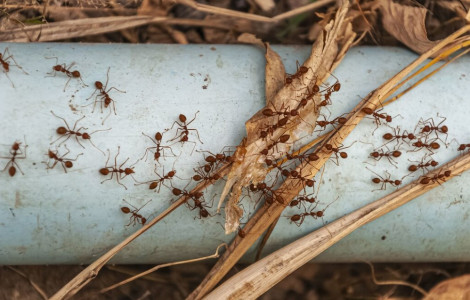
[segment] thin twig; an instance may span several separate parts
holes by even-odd
[[[46,293],[32,280],[23,272],[11,266],[5,266],[8,268],[26,279],[32,286],[40,295],[43,299],[47,300],[49,299]]]
[[[223,245],[227,250],[227,244],[223,243],[218,246],[214,254],[207,256],[194,259],[184,260],[185,261],[180,261],[169,263],[158,265],[148,270],[131,277],[118,283],[102,289],[98,292],[100,293],[104,293],[123,285],[156,271],[161,268],[167,267],[175,265],[186,264],[200,261],[213,258],[218,258],[219,256],[219,250]]]

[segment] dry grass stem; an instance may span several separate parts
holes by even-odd
[[[155,218],[150,221],[137,231],[115,246],[99,258],[78,274],[50,298],[49,300],[68,299],[77,293],[82,288],[97,276],[102,267],[113,257],[126,246],[161,220],[189,199],[184,195],[171,205],[163,212]],[[198,192],[203,190],[213,183],[207,181],[203,181],[192,189],[190,193]],[[225,164],[216,172],[221,178],[227,174],[229,169],[230,164]]]
[[[212,289],[227,273],[240,258],[268,227],[282,212],[289,202],[299,193],[302,188],[302,184],[297,180],[288,178],[275,193],[284,199],[283,205],[276,201],[269,206],[265,206],[261,207],[245,226],[244,230],[246,234],[245,238],[236,237],[225,254],[221,258],[198,287],[187,299],[200,299]],[[316,174],[329,158],[333,152],[327,150],[324,145],[328,143],[335,147],[339,147],[342,142],[362,119],[366,114],[362,112],[362,108],[369,107],[373,109],[380,106],[381,101],[390,95],[390,91],[415,69],[430,57],[454,42],[460,36],[469,30],[470,26],[465,26],[448,37],[418,58],[388,81],[372,92],[365,98],[351,111],[347,117],[348,121],[337,129],[339,130],[330,133],[317,148],[315,152],[319,157],[318,161],[302,164],[295,170],[309,178],[313,178]]]
[[[5,266],[9,269],[28,280],[28,281],[34,289],[43,299],[47,300],[49,299],[45,292],[33,281],[30,279],[28,275],[27,275],[23,272],[11,266]]]
[[[219,256],[219,249],[222,247],[228,248],[227,244],[223,243],[218,246],[214,254],[207,256],[194,259],[184,260],[185,261],[180,261],[169,263],[158,265],[146,271],[140,273],[127,279],[106,288],[100,290],[99,293],[104,293],[123,285],[145,276],[162,268],[171,266],[176,265],[192,263],[213,258],[218,258]]]
[[[379,285],[400,285],[409,287],[421,293],[422,295],[427,296],[428,293],[423,289],[417,285],[404,281],[400,280],[391,280],[379,281],[376,279],[375,272],[373,265],[369,262],[366,262],[369,266],[371,269],[371,276],[374,283],[374,284]]]
[[[419,184],[422,177],[400,189],[349,214],[319,229],[273,253],[243,270],[225,282],[203,299],[254,299],[258,297],[284,278],[357,229],[370,222],[407,203],[413,199],[442,184],[438,181],[432,181],[428,184]],[[450,176],[443,178],[442,182],[447,181],[470,168],[470,152],[457,158],[437,169],[425,175],[430,178],[450,170]]]

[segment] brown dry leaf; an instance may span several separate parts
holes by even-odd
[[[455,278],[449,279],[441,282],[433,288],[423,300],[466,300],[470,299],[470,274],[468,274]]]
[[[380,0],[378,4],[381,12],[383,16],[382,21],[384,27],[388,33],[389,33],[401,42],[416,52],[421,54],[427,51],[440,42],[441,41],[430,41],[427,37],[427,33],[425,25],[426,9],[421,7],[412,7],[403,5],[386,0]]]
[[[231,190],[230,197],[225,207],[226,219],[225,229],[227,233],[235,231],[239,224],[239,219],[242,215],[243,210],[237,206],[243,188],[252,183],[256,184],[264,180],[266,176],[270,171],[264,164],[266,156],[259,153],[264,149],[271,149],[268,156],[274,160],[279,159],[282,153],[288,152],[293,143],[306,135],[311,134],[314,128],[311,124],[315,124],[319,111],[315,111],[315,108],[321,100],[320,94],[316,94],[306,106],[299,110],[299,115],[295,117],[290,117],[286,126],[273,130],[272,135],[265,139],[259,138],[259,131],[274,125],[278,122],[277,116],[267,117],[262,113],[263,109],[257,112],[251,119],[246,122],[247,137],[243,145],[239,146],[234,155],[234,162],[228,176],[226,184],[221,196],[218,207],[220,207],[224,199]],[[293,80],[292,84],[284,84],[275,96],[268,107],[276,110],[293,109],[298,107],[300,101],[314,85],[319,84],[325,80],[333,69],[342,58],[354,39],[355,35],[351,29],[351,25],[345,24],[344,19],[348,10],[348,5],[344,5],[338,12],[335,19],[326,25],[320,37],[314,45],[310,57],[302,64],[309,69],[301,78]],[[268,148],[273,142],[278,140],[281,135],[290,135],[286,144],[278,143],[276,147]]]
[[[244,33],[239,36],[237,40],[242,43],[246,43],[255,45],[262,48],[266,50],[265,57],[266,61],[265,72],[265,84],[266,106],[274,99],[274,97],[278,92],[285,84],[285,68],[281,58],[270,46],[269,43],[265,43],[254,35],[248,33]]]
[[[275,4],[273,0],[254,0],[254,1],[261,9],[261,10],[266,12],[272,10],[275,6]]]

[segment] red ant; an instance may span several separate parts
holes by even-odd
[[[117,165],[117,158],[120,152],[120,146],[118,146],[118,151],[115,157],[115,162],[114,167],[108,167],[108,163],[110,158],[110,152],[108,148],[108,158],[106,162],[105,167],[100,169],[99,172],[103,175],[107,176],[110,172],[111,173],[111,177],[102,181],[101,183],[102,185],[105,181],[112,180],[112,179],[115,173],[117,182],[127,190],[127,187],[120,182],[120,178],[121,180],[124,178],[129,175],[136,181],[132,174],[136,173],[132,170],[134,169],[133,165],[127,168],[122,169],[122,167],[129,159],[128,157],[118,168]],[[124,176],[121,175],[124,174]]]
[[[331,125],[336,129],[336,126],[340,126],[345,124],[347,122],[347,118],[343,117],[338,117],[332,120],[333,121],[328,121],[324,115],[322,115],[324,120],[316,121],[316,124],[322,128],[323,129],[321,129],[317,131],[321,131],[325,130],[326,126]]]
[[[298,60],[296,63],[297,65],[297,70],[295,74],[285,74],[288,75],[285,79],[285,84],[287,85],[292,83],[294,79],[300,79],[302,75],[306,74],[310,68],[299,64]]]
[[[330,151],[335,154],[336,158],[336,165],[339,165],[339,157],[343,158],[341,159],[346,159],[348,156],[348,154],[342,150],[346,149],[352,146],[352,143],[351,145],[347,147],[341,146],[337,148],[332,146],[332,145],[327,143],[326,145],[325,143],[325,150],[326,148],[329,152]],[[353,145],[355,143],[354,141]]]
[[[197,174],[192,177],[193,180],[196,181],[200,181],[202,180],[211,182],[214,181],[214,182],[220,179],[220,175],[216,174],[212,175],[208,174],[208,172],[203,172],[202,170],[198,169],[194,169],[194,170]]]
[[[125,214],[131,214],[130,221],[126,226],[129,226],[131,223],[134,227],[136,223],[140,224],[145,225],[147,219],[140,214],[137,213],[144,207],[144,206],[148,204],[151,200],[148,201],[142,206],[138,209],[134,206],[130,204],[130,203],[123,199],[123,201],[124,201],[134,208],[132,211],[129,207],[123,206],[125,207],[121,207],[121,211]]]
[[[51,145],[59,140],[64,137],[67,136],[60,144],[59,142],[59,146],[65,142],[73,135],[78,143],[82,148],[86,148],[80,143],[78,137],[80,137],[85,140],[89,140],[93,147],[95,148],[105,155],[105,154],[101,149],[97,148],[91,140],[91,135],[92,135],[97,132],[110,130],[111,128],[104,130],[97,130],[89,134],[85,132],[83,134],[79,131],[83,129],[85,130],[88,128],[81,127],[77,129],[75,129],[77,126],[78,122],[82,120],[85,116],[77,120],[74,124],[73,128],[71,130],[67,122],[64,118],[57,116],[51,109],[51,113],[56,117],[63,120],[66,126],[66,127],[61,126],[56,129],[56,133],[60,135],[60,137],[54,141],[50,143]]]
[[[379,177],[377,177],[373,178],[372,181],[373,183],[378,184],[382,183],[381,188],[375,190],[386,190],[386,184],[389,183],[393,186],[397,187],[397,186],[401,185],[402,181],[400,180],[391,180],[391,174],[386,171],[387,177],[388,178],[384,178],[379,175],[366,167],[367,169],[373,173]]]
[[[192,199],[194,203],[194,206],[192,207],[188,204],[191,210],[193,210],[197,208],[199,208],[199,219],[204,218],[211,216],[209,212],[208,212],[206,208],[210,208],[209,206],[205,205],[205,201],[199,199],[203,198],[203,192],[197,192],[191,193],[183,189],[183,190],[176,188],[172,188],[172,193],[176,196],[185,196]]]
[[[47,167],[46,169],[52,169],[60,162],[66,174],[67,172],[67,168],[71,168],[74,166],[73,165],[72,161],[76,161],[79,156],[84,154],[82,153],[78,154],[76,158],[74,159],[69,159],[64,157],[71,151],[65,146],[67,152],[60,157],[57,155],[59,151],[54,152],[50,150],[48,150],[48,154],[49,160],[54,160],[53,164],[51,165],[50,166],[48,162],[42,162],[45,163]]]
[[[194,118],[191,121],[187,122],[187,118],[184,114],[180,114],[179,117],[179,121],[181,122],[175,121],[173,124],[171,128],[166,130],[166,131],[171,130],[174,126],[177,123],[178,127],[176,131],[175,137],[168,141],[173,141],[177,139],[179,139],[178,143],[179,142],[183,143],[183,144],[189,140],[188,136],[190,132],[190,131],[194,131],[196,134],[199,141],[200,141],[202,145],[203,143],[200,139],[197,129],[192,129],[188,128],[188,124],[189,125],[195,120],[197,115],[200,111],[196,111]],[[194,143],[195,146],[195,142],[191,142],[189,143]],[[194,146],[193,149],[194,151]]]
[[[442,133],[446,135],[446,139],[447,141],[448,131],[448,127],[445,125],[440,126],[442,123],[446,121],[446,117],[442,117],[443,119],[441,122],[436,125],[433,118],[430,118],[426,120],[422,120],[422,119],[419,121],[417,126],[422,125],[424,126],[421,129],[421,133],[426,135],[426,139],[432,132],[435,132],[437,140],[438,139],[440,139],[439,134],[440,133]],[[445,144],[447,143],[441,139],[441,141]]]
[[[410,140],[409,141],[413,140],[417,138],[413,133],[409,133],[405,130],[401,135],[399,126],[398,128],[394,128],[394,133],[387,133],[383,135],[383,137],[384,139],[390,141],[383,145],[385,145],[395,140],[397,141],[397,146],[399,141],[401,139],[406,142],[406,139]]]
[[[11,156],[9,157],[0,157],[0,158],[5,159],[9,159],[8,163],[6,165],[2,171],[2,172],[5,171],[8,167],[8,172],[11,177],[13,177],[16,173],[16,168],[24,175],[23,171],[21,169],[15,160],[18,159],[25,159],[26,157],[26,148],[29,146],[27,145],[24,146],[24,154],[21,148],[21,143],[19,142],[14,142],[9,152]],[[21,155],[23,156],[18,156]]]
[[[341,85],[339,82],[338,77],[337,79],[333,74],[332,76],[336,78],[336,81],[333,85],[330,86],[325,89],[326,93],[324,96],[325,99],[320,103],[326,102],[325,103],[325,104],[319,106],[326,106],[327,104],[331,104],[331,100],[330,97],[333,92],[337,92],[340,90],[341,86]]]
[[[276,194],[276,191],[272,189],[272,186],[268,186],[265,182],[261,182],[256,185],[256,188],[252,183],[250,186],[250,190],[253,191],[260,191],[262,194],[260,198],[257,202],[261,199],[262,195],[263,196],[265,197],[265,201],[267,204],[271,204],[275,201],[276,201],[281,204],[284,204],[284,200],[281,196]]]
[[[163,154],[164,157],[164,149],[169,149],[172,153],[175,157],[176,156],[173,152],[170,146],[161,146],[163,135],[162,133],[158,132],[155,135],[155,139],[153,139],[149,136],[147,135],[142,132],[143,135],[147,137],[154,143],[155,143],[156,147],[148,147],[145,152],[142,158],[145,157],[150,149],[155,149],[154,158],[157,163],[162,154]]]
[[[440,173],[433,176],[434,177],[423,176],[419,182],[421,184],[425,185],[431,183],[429,182],[434,182],[439,184],[440,186],[440,181],[444,182],[446,181],[446,177],[450,177],[451,176],[451,172],[452,171],[448,170],[443,173]]]
[[[14,89],[15,86],[8,75],[9,69],[10,71],[10,66],[15,66],[21,70],[21,71],[27,75],[29,75],[28,73],[24,71],[22,67],[19,65],[18,65],[13,56],[14,55],[11,55],[7,47],[5,49],[2,55],[0,52],[0,64],[2,65],[3,69],[3,71],[8,79],[9,79]],[[11,58],[15,64],[10,64],[12,63],[8,62]]]
[[[302,154],[294,154],[286,153],[286,156],[287,160],[292,160],[296,159],[300,161],[301,163],[305,161],[311,162],[316,161],[320,158],[319,157],[316,153]]]
[[[47,58],[47,59],[56,58],[56,63],[57,64],[52,67],[52,71],[50,73],[46,73],[52,75],[48,77],[55,77],[57,72],[61,72],[63,73],[69,78],[66,83],[63,91],[65,91],[69,83],[72,78],[77,78],[81,81],[83,86],[89,86],[84,83],[84,82],[79,71],[78,70],[70,71],[70,69],[76,64],[74,63],[71,64],[67,67],[65,63],[63,64],[58,64],[58,58],[56,57]]]
[[[408,174],[411,175],[411,174],[419,169],[422,169],[424,175],[424,172],[425,170],[429,172],[428,167],[435,167],[439,165],[440,164],[436,161],[432,159],[431,159],[426,162],[424,162],[425,157],[417,164],[413,164],[408,167],[408,170],[412,173]]]
[[[268,155],[269,150],[270,150],[275,146],[280,143],[285,143],[290,139],[290,135],[286,134],[280,136],[278,140],[267,146],[268,147],[264,149],[259,153],[263,155]]]
[[[315,197],[308,197],[311,195],[301,195],[303,196],[298,196],[292,200],[289,204],[290,207],[296,207],[300,208],[301,204],[302,206],[304,202],[312,203],[311,204],[315,203],[316,199]]]
[[[163,170],[163,172],[164,176],[159,175],[157,172],[157,166],[155,166],[155,168],[154,173],[160,178],[158,179],[149,181],[135,184],[136,185],[151,183],[149,185],[149,189],[153,190],[157,189],[156,192],[159,192],[162,184],[163,184],[165,180],[169,181],[172,180],[173,177],[175,177],[176,171],[177,170],[172,170],[165,174]]]
[[[101,102],[101,112],[103,112],[103,105],[105,109],[106,107],[107,109],[110,104],[112,104],[113,108],[114,114],[117,115],[116,111],[115,102],[109,95],[109,92],[114,89],[115,90],[122,93],[127,93],[114,87],[107,89],[109,78],[109,74],[110,68],[108,68],[107,75],[107,79],[105,85],[103,86],[102,82],[99,81],[95,81],[95,90],[93,93],[87,100],[91,99],[93,96],[97,91],[99,92],[97,96],[96,95],[95,100],[92,112],[93,113],[95,109],[96,105],[97,102]],[[102,124],[104,124],[104,123],[111,114],[111,107],[109,110],[109,114],[103,119]]]
[[[435,140],[428,144],[425,142],[421,142],[423,141],[419,140],[411,145],[417,149],[410,151],[415,152],[423,148],[425,148],[429,151],[434,152],[431,150],[436,150],[440,148],[440,144],[436,142],[435,141]]]
[[[201,151],[195,150],[198,152],[206,152],[211,154],[203,159],[208,163],[203,166],[204,172],[209,173],[216,164],[221,163],[225,163],[223,162],[229,163],[233,161],[233,157],[230,155],[226,155],[225,152],[229,152],[230,153],[229,151],[223,151],[227,146],[222,149],[222,154],[220,153],[214,154],[209,151]]]
[[[470,144],[460,144],[457,150],[462,152],[462,155],[463,153],[467,148],[470,149]]]
[[[382,121],[384,121],[388,123],[392,122],[393,118],[389,115],[385,113],[378,113],[383,110],[381,109],[375,112],[372,108],[368,107],[364,107],[363,109],[362,107],[362,112],[373,117],[376,124],[376,129],[373,131],[377,130],[378,126],[382,124]]]
[[[305,212],[304,213],[296,214],[290,217],[289,217],[291,222],[295,223],[299,228],[307,216],[311,216],[315,219],[324,217],[324,212],[334,201],[333,202],[323,209],[324,210],[315,211],[315,209],[318,204],[318,202],[316,202],[314,207],[310,209],[310,211],[305,210]]]
[[[393,159],[393,158],[397,158],[401,156],[401,151],[396,150],[388,152],[384,152],[384,150],[383,149],[379,149],[379,151],[375,151],[371,153],[369,155],[377,161],[381,160],[384,157],[386,157],[390,163],[391,164],[396,167],[396,163],[397,164]]]

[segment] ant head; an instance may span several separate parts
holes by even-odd
[[[281,173],[284,177],[288,177],[290,174],[289,170],[285,169],[284,168],[281,172]]]
[[[314,214],[316,214],[316,217],[323,217],[324,213],[323,211],[318,211]]]
[[[408,139],[412,140],[416,138],[417,137],[413,134],[412,133],[408,134],[407,138],[408,136]]]
[[[447,133],[448,131],[448,127],[445,125],[441,127],[440,130],[442,133]]]
[[[290,175],[295,178],[298,177],[299,173],[299,172],[295,170],[291,170],[293,171],[290,171]]]
[[[57,133],[61,135],[63,135],[67,133],[67,129],[66,128],[61,126],[60,128],[59,126],[56,130]]]
[[[464,151],[466,148],[466,144],[461,144],[458,148],[457,150],[460,151]]]
[[[268,134],[268,132],[266,131],[260,131],[260,138],[266,138]]]
[[[239,228],[238,232],[238,236],[241,238],[245,238],[246,234],[244,230],[241,228]]]
[[[102,82],[98,81],[95,81],[95,85],[96,89],[97,89],[101,90],[103,87],[103,86]]]
[[[159,132],[158,131],[155,135],[155,140],[157,141],[161,141],[162,139],[162,134]]]
[[[263,155],[268,155],[269,150],[266,148],[267,149],[264,149],[259,153]]]
[[[388,115],[387,115],[385,119],[387,123],[388,122],[392,122],[392,117]]]
[[[252,182],[249,186],[250,191],[254,192],[258,190],[258,189]]]
[[[291,77],[286,77],[285,82],[287,84],[291,84],[293,80]]]
[[[195,192],[194,194],[193,192],[193,196],[195,199],[199,199],[203,197],[203,192]]]
[[[184,114],[180,114],[179,116],[179,120],[184,123],[185,123],[187,119],[185,115]]]
[[[271,166],[273,163],[274,162],[270,159],[267,159],[266,157],[265,162],[267,166]]]
[[[124,170],[126,175],[129,175],[135,173],[133,169],[134,168],[125,168],[125,170]]]
[[[448,177],[451,175],[451,171],[449,170],[448,170],[444,172],[444,174],[447,178]]]
[[[373,151],[375,152],[370,153],[371,156],[375,158],[378,158],[379,156],[379,152],[377,151]]]
[[[17,151],[19,150],[20,146],[21,143],[15,142],[14,143],[12,146],[12,150]]]
[[[75,78],[79,78],[81,76],[79,71],[75,70],[76,71],[72,71],[72,76]]]
[[[51,157],[51,159],[55,157],[57,155],[55,153],[50,150],[48,150],[48,155],[50,159]]]
[[[145,224],[147,220],[146,218],[142,217],[140,219],[142,225],[146,225]]]
[[[421,132],[430,132],[430,127],[431,126],[427,125],[423,127]]]
[[[130,208],[126,207],[121,207],[121,211],[126,214],[130,213]]]
[[[436,167],[439,163],[436,161],[432,160],[430,164],[431,164],[432,167]]]
[[[306,185],[309,187],[313,187],[315,182],[315,181],[310,179],[306,181]]]
[[[64,163],[67,169],[68,168],[72,168],[73,167],[73,163],[70,161],[65,161],[65,163]]]
[[[103,175],[108,175],[109,174],[109,170],[107,168],[103,168],[98,171]]]
[[[263,190],[267,188],[267,186],[265,182],[262,182],[257,185],[258,190]]]
[[[208,173],[210,172],[212,168],[210,164],[206,164],[205,166],[204,164],[204,170],[207,174]]]
[[[394,183],[394,185],[399,186],[397,185],[401,185],[401,180],[395,180]]]

